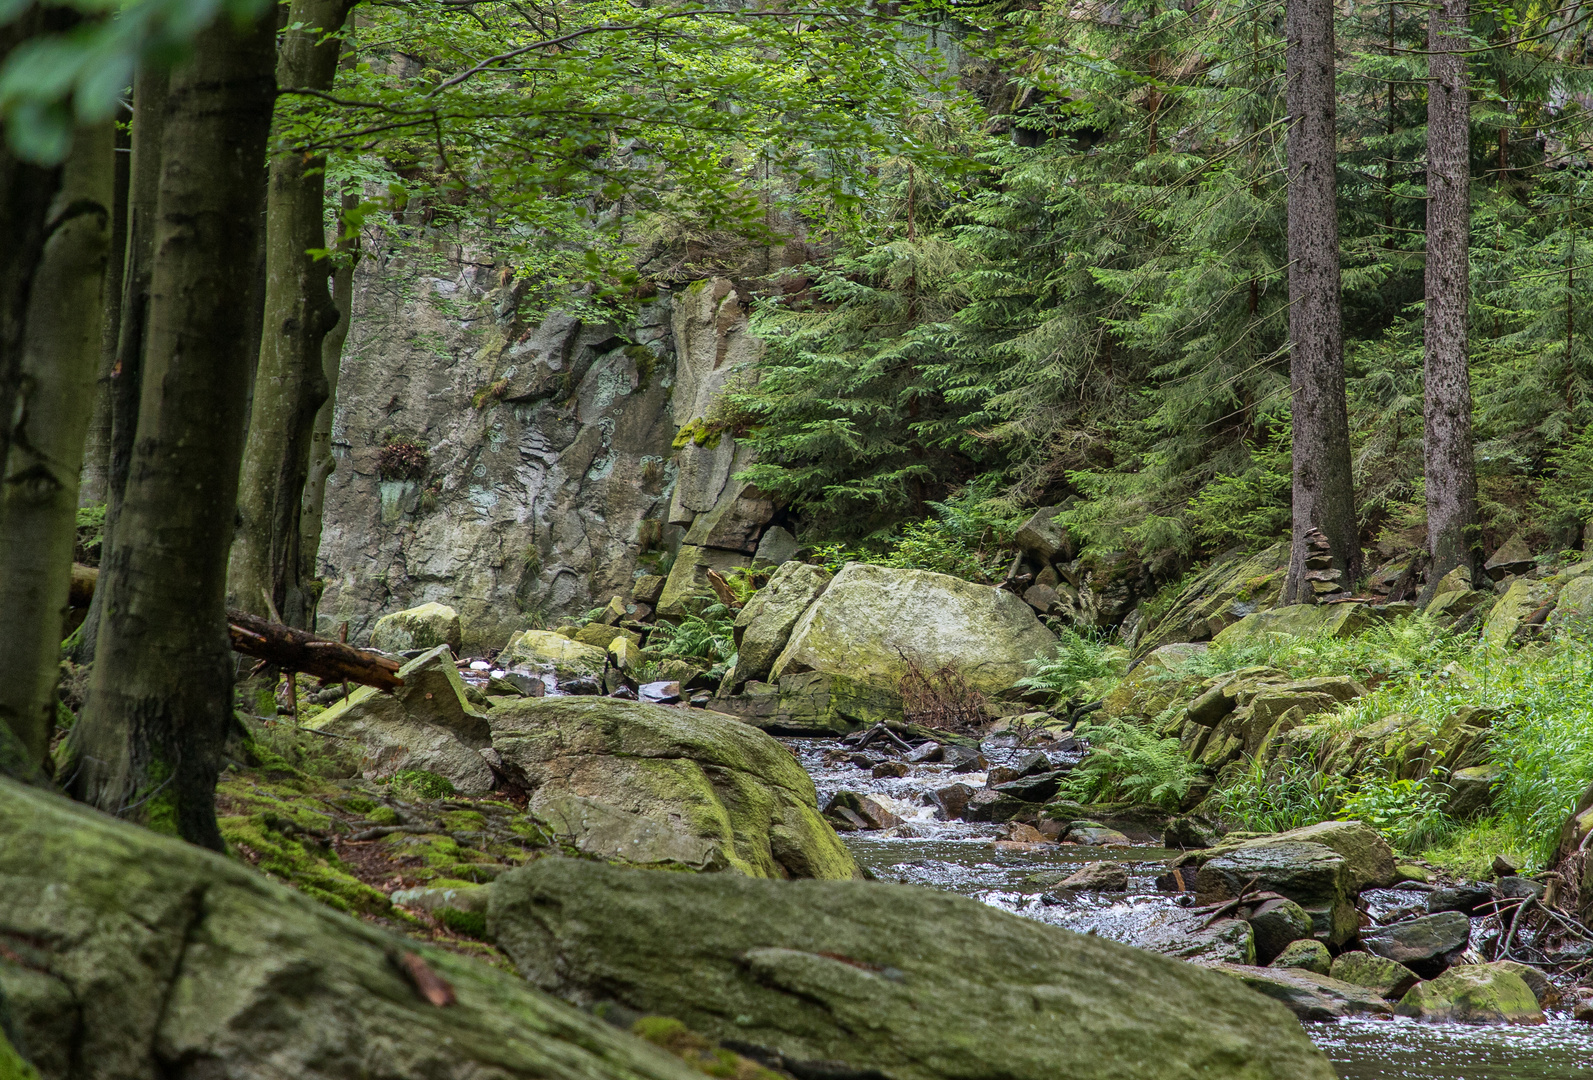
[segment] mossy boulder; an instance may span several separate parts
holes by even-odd
[[[1395,1009],[1396,1014],[1427,1022],[1448,1022],[1472,1024],[1541,1024],[1545,1019],[1533,991],[1518,973],[1493,964],[1477,964],[1453,967],[1431,981],[1420,983],[1407,992]]]
[[[372,630],[371,648],[389,652],[406,652],[418,649],[432,649],[445,644],[456,655],[461,649],[463,636],[460,616],[452,607],[436,602],[432,602],[384,616],[378,620]]]
[[[749,566],[753,558],[750,553],[686,544],[680,547],[659,598],[656,613],[661,618],[678,620],[702,607],[715,603],[717,599],[708,575],[711,570],[722,577],[735,569]]]
[[[1108,718],[1131,716],[1154,718],[1171,706],[1187,697],[1191,689],[1203,681],[1199,675],[1180,675],[1179,670],[1185,662],[1197,656],[1207,648],[1206,644],[1174,643],[1159,648],[1144,656],[1104,698],[1102,712]]]
[[[1242,846],[1204,861],[1196,877],[1197,900],[1203,904],[1237,897],[1249,885],[1276,892],[1295,902],[1311,916],[1314,935],[1335,948],[1355,936],[1358,923],[1347,860],[1324,844],[1297,840],[1276,840],[1259,846]]]
[[[1397,1000],[1405,995],[1421,979],[1415,972],[1393,960],[1364,951],[1347,951],[1334,958],[1329,973],[1334,978],[1373,990],[1385,998]]]
[[[1251,989],[1284,1005],[1301,1020],[1309,1022],[1334,1020],[1352,1016],[1390,1016],[1393,1010],[1383,999],[1366,989],[1300,968],[1259,967],[1225,964],[1216,966],[1214,970],[1230,975]]]
[[[533,792],[531,811],[556,813],[571,827],[565,834],[590,854],[623,859],[642,836],[650,853],[662,850],[670,834],[679,842],[672,851],[713,851],[699,868],[727,867],[751,876],[849,878],[858,872],[852,857],[819,813],[814,785],[790,751],[758,729],[723,714],[602,698],[565,697],[511,701],[492,711],[493,745],[506,761],[524,771]],[[572,796],[607,808],[604,814],[563,801]],[[626,833],[615,814],[645,820]]]
[[[1224,629],[1213,639],[1215,644],[1232,647],[1240,647],[1262,644],[1275,637],[1310,637],[1314,636],[1349,637],[1370,625],[1371,621],[1365,605],[1356,603],[1337,603],[1321,605],[1305,604],[1287,606],[1255,613]]]
[[[701,1074],[660,1050],[537,990],[512,974],[349,918],[222,855],[119,821],[59,797],[0,779],[0,880],[5,882],[5,902],[0,905],[0,978],[21,1044],[52,1080],[70,1075],[111,1078],[192,1075],[223,1077],[281,1076],[317,1080],[377,1075],[388,1080],[510,1080],[701,1080]],[[430,978],[453,1002],[439,1008],[416,988]]]
[[[1219,974],[1094,937],[1078,935],[937,890],[869,882],[771,882],[726,875],[658,874],[566,859],[543,859],[492,884],[487,924],[494,938],[529,982],[582,1006],[609,1000],[643,1013],[668,1013],[703,1033],[801,1076],[870,1076],[901,1080],[1054,1080],[1058,1077],[1215,1077],[1326,1080],[1334,1074],[1291,1015]]]
[[[1167,644],[1182,642],[1208,642],[1224,629],[1249,615],[1274,606],[1281,591],[1288,563],[1288,544],[1279,544],[1250,555],[1231,554],[1220,557],[1183,589],[1159,617],[1149,622],[1137,641],[1136,654],[1145,655]]]
[[[1518,577],[1495,602],[1484,620],[1481,635],[1483,643],[1499,648],[1520,640],[1535,614],[1540,625],[1548,615],[1545,606],[1553,602],[1559,590],[1550,582]]]
[[[455,668],[449,646],[440,645],[400,668],[403,685],[390,692],[363,686],[337,704],[308,720],[305,726],[325,734],[357,742],[363,748],[362,770],[367,779],[387,779],[402,770],[419,770],[445,777],[460,793],[480,794],[493,790],[495,776],[480,752],[490,746],[490,731],[485,716],[468,701],[464,685]]]
[[[513,635],[497,661],[504,668],[525,668],[536,673],[550,673],[560,682],[578,678],[601,678],[607,658],[605,647],[586,644],[552,631],[526,630]]]
[[[1275,958],[1267,965],[1275,969],[1288,969],[1305,971],[1320,975],[1329,975],[1332,958],[1326,947],[1314,938],[1303,938],[1292,942],[1281,950]]]
[[[767,681],[774,662],[787,645],[793,628],[806,610],[823,592],[832,576],[820,568],[797,562],[787,562],[778,569],[763,588],[754,593],[738,614],[734,626],[734,635],[737,646],[736,682]]]
[[[852,563],[847,564],[792,628],[788,643],[770,669],[773,681],[808,672],[839,675],[887,694],[896,694],[911,657],[926,673],[947,665],[955,669],[972,689],[988,694],[999,693],[1030,672],[1029,661],[1052,654],[1057,638],[1039,622],[1033,611],[1014,594],[943,574]]]

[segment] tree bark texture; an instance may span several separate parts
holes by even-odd
[[[101,323],[101,352],[94,390],[94,403],[83,450],[83,469],[78,496],[80,507],[105,503],[109,483],[112,423],[112,380],[119,340],[126,256],[129,192],[131,181],[130,130],[117,127],[114,147],[112,215],[109,250],[104,283],[104,307]]]
[[[1424,340],[1425,418],[1424,460],[1429,566],[1425,600],[1442,577],[1462,564],[1476,574],[1480,560],[1467,343],[1469,295],[1469,97],[1464,53],[1469,17],[1467,0],[1441,0],[1429,18],[1428,164]]]
[[[104,599],[89,701],[75,730],[68,788],[94,806],[220,850],[213,790],[232,713],[232,666],[224,599],[227,557],[235,509],[251,355],[259,346],[249,335],[269,127],[275,91],[274,18],[268,16],[250,28],[236,28],[225,19],[198,35],[192,60],[171,75],[162,138],[162,160],[137,433],[113,550],[99,582]]]
[[[105,500],[106,510],[101,554],[101,564],[108,563],[115,548],[116,533],[133,452],[142,386],[142,375],[161,170],[161,147],[169,77],[164,71],[141,71],[135,78],[124,267],[121,279],[122,294],[115,356],[109,373],[108,398],[110,421]],[[95,659],[105,593],[97,592],[71,651],[74,661],[86,665]]]
[[[228,595],[233,607],[263,615],[275,608],[290,625],[308,626],[315,609],[314,588],[300,576],[300,511],[309,468],[314,418],[329,394],[322,367],[322,342],[340,318],[327,284],[331,264],[306,252],[326,247],[324,158],[308,158],[285,146],[271,162],[265,246],[266,278],[263,325],[240,487],[237,528],[228,573]],[[347,16],[352,0],[293,0],[279,55],[277,78],[280,87],[329,90],[335,77],[341,38],[337,35]]]
[[[328,395],[316,413],[312,429],[309,465],[300,514],[299,580],[313,587],[317,602],[320,594],[317,561],[323,524],[326,486],[336,466],[331,440],[342,352],[350,328],[354,271],[359,255],[358,239],[340,236],[336,245],[338,256],[332,278],[332,298],[338,312],[338,322],[322,340],[321,363]],[[341,209],[345,214],[358,206],[358,196],[347,191],[341,198]],[[308,611],[306,626],[313,629],[315,610]]]
[[[1286,101],[1291,123],[1287,137],[1288,199],[1287,203],[1293,438],[1293,513],[1291,557],[1284,593],[1284,603],[1311,603],[1319,595],[1353,588],[1361,561],[1354,504],[1342,346],[1339,243],[1336,210],[1336,120],[1334,8],[1332,0],[1289,0],[1287,10]]]
[[[18,386],[0,489],[0,653],[7,677],[0,679],[0,721],[10,734],[0,749],[0,770],[18,777],[48,774],[47,755],[54,728],[58,657],[71,577],[78,489],[85,433],[93,402],[93,381],[100,354],[100,327],[113,198],[113,127],[109,124],[78,131],[45,222],[45,240],[33,277],[25,318]]]

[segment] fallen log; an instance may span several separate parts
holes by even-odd
[[[316,676],[327,682],[344,681],[388,689],[404,685],[398,674],[400,663],[387,657],[338,642],[320,638],[313,634],[234,609],[228,609],[229,634],[234,651],[263,660],[279,668]]]
[[[229,609],[227,613],[231,645],[234,651],[257,658],[286,671],[300,672],[321,678],[323,682],[344,681],[388,690],[404,685],[398,674],[400,663],[380,654],[356,648],[238,610]],[[97,586],[98,569],[74,563],[70,602],[73,607],[87,607]]]

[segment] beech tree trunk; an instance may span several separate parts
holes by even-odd
[[[1334,73],[1335,34],[1333,0],[1289,0],[1287,11],[1287,105],[1291,122],[1287,138],[1288,198],[1287,202],[1293,438],[1293,514],[1291,556],[1284,592],[1284,603],[1311,603],[1319,596],[1353,588],[1361,563],[1354,505],[1342,346],[1339,245],[1336,209],[1336,117]]]
[[[49,774],[48,751],[54,728],[58,657],[71,579],[77,501],[85,432],[93,404],[93,381],[100,354],[100,320],[110,236],[113,192],[113,127],[108,124],[78,131],[45,220],[44,243],[33,274],[21,342],[18,386],[8,427],[8,450],[0,483],[0,653],[6,675],[0,682],[0,772],[36,779]]]
[[[232,712],[232,665],[225,608],[226,563],[235,511],[251,356],[259,346],[249,333],[269,128],[275,92],[275,19],[269,16],[244,29],[224,19],[197,36],[192,60],[171,75],[162,138],[162,160],[138,427],[113,551],[97,590],[104,598],[89,701],[73,733],[70,791],[102,809],[214,849],[223,847],[215,816],[214,788]]]
[[[128,206],[131,177],[131,146],[128,128],[117,127],[115,135],[110,243],[103,290],[104,306],[101,321],[101,350],[93,397],[93,408],[83,450],[83,468],[78,497],[80,506],[98,505],[106,501],[109,482],[112,428],[112,384],[119,341],[126,255]]]
[[[1430,15],[1428,34],[1430,58],[1427,142],[1427,204],[1424,347],[1425,351],[1424,449],[1429,567],[1423,600],[1429,599],[1438,581],[1459,565],[1478,572],[1480,560],[1467,343],[1469,295],[1469,97],[1464,53],[1469,17],[1467,0],[1440,0]]]
[[[228,572],[228,593],[231,605],[263,616],[275,608],[290,625],[307,627],[313,619],[316,598],[313,586],[301,578],[300,511],[311,459],[312,434],[317,413],[329,395],[322,365],[322,341],[340,317],[326,283],[333,264],[306,252],[326,247],[324,158],[308,158],[286,147],[271,162],[265,247],[266,279],[263,326],[240,488],[237,529]],[[293,0],[277,66],[279,86],[320,90],[332,88],[342,38],[335,36],[344,23],[353,0]]]
[[[125,264],[121,278],[122,294],[115,357],[110,369],[108,398],[110,425],[105,499],[106,512],[101,554],[101,565],[108,565],[114,551],[119,518],[131,462],[140,401],[161,168],[161,145],[169,79],[165,71],[141,71],[135,78],[130,163]],[[73,659],[80,664],[90,664],[95,658],[105,593],[97,591],[71,650]]]
[[[299,578],[302,583],[316,582],[318,550],[323,526],[325,493],[328,481],[336,466],[331,440],[342,351],[349,331],[352,308],[353,276],[359,255],[358,238],[340,237],[337,243],[338,259],[333,273],[332,298],[339,314],[338,322],[322,341],[321,366],[328,394],[316,414],[312,430],[309,468],[301,506],[299,551],[300,559]],[[358,195],[344,193],[340,207],[345,214],[358,206]],[[308,613],[307,626],[312,629],[316,614],[313,609]],[[318,603],[320,588],[318,582],[313,588]]]

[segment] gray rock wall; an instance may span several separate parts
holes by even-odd
[[[652,551],[676,545],[696,514],[717,504],[746,457],[729,434],[676,451],[677,429],[709,414],[731,368],[757,357],[743,304],[728,281],[698,282],[645,303],[629,326],[593,325],[560,313],[528,326],[516,315],[517,289],[467,251],[460,258],[419,260],[369,254],[358,271],[354,315],[343,361],[332,439],[338,467],[329,482],[318,571],[325,584],[318,625],[324,634],[348,621],[351,641],[364,642],[379,615],[433,600],[456,608],[463,620],[465,649],[501,647],[513,631],[554,616],[578,613],[625,594]],[[419,478],[383,476],[382,445],[395,438],[424,444],[428,460]],[[677,474],[688,475],[684,499],[677,494]]]

